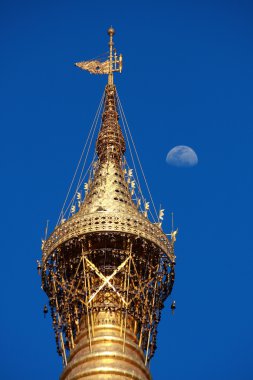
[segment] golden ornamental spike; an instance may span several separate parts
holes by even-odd
[[[115,33],[115,31],[111,26],[108,30],[108,34],[110,38],[109,43],[109,70],[108,81],[108,85],[113,85],[113,47],[114,43],[113,41],[113,37]]]

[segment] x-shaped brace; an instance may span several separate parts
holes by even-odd
[[[92,269],[93,269],[98,276],[103,280],[103,282],[97,290],[91,296],[88,301],[89,304],[105,286],[108,285],[112,288],[125,305],[127,305],[127,303],[123,297],[121,295],[115,288],[111,282],[110,282],[115,276],[126,264],[129,261],[130,257],[129,255],[120,265],[118,266],[110,276],[104,276],[98,269],[90,260],[85,257],[85,260],[88,265]]]

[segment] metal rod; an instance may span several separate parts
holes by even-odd
[[[62,350],[63,356],[63,360],[65,367],[67,364],[67,359],[66,354],[64,341],[62,332],[60,332],[60,337]],[[55,293],[55,299],[57,314],[58,320],[61,325],[61,318],[59,314],[59,307],[57,297],[57,293],[56,289],[54,275],[53,278],[53,286]]]
[[[94,326],[93,313],[92,308],[93,310],[93,302],[91,302],[90,313],[91,313],[90,317],[91,321],[91,329],[92,335],[94,338]],[[90,293],[91,295],[90,277],[90,274],[88,277],[87,283],[88,282],[89,295]]]
[[[127,275],[127,271],[125,268],[124,275],[124,282],[123,293],[125,296],[126,288]],[[122,312],[120,313],[121,317],[121,325],[120,336],[122,336],[123,330],[123,319]],[[124,305],[122,299],[121,302],[121,310],[122,310]]]
[[[89,314],[88,297],[87,278],[86,279],[85,267],[84,254],[82,251],[83,266],[83,270],[85,285],[86,303],[87,322],[87,325],[89,341],[90,352],[92,352],[91,336],[90,331],[90,325]]]
[[[125,314],[125,323],[124,330],[123,347],[123,354],[125,351],[125,347],[126,331],[127,323],[128,305],[129,288],[130,280],[130,273],[132,258],[132,242],[130,242],[129,256],[128,271],[127,288],[127,295],[126,300],[127,306]]]
[[[145,365],[147,364],[148,355],[149,351],[149,347],[151,332],[151,327],[153,320],[153,313],[151,313],[150,324],[148,336],[147,346],[146,350]],[[154,290],[153,296],[152,309],[151,309],[153,312],[154,308],[155,300],[156,296],[157,280],[156,278],[156,280]]]

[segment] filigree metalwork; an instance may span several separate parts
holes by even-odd
[[[42,274],[43,288],[50,297],[50,303],[59,353],[63,353],[62,340],[64,338],[64,348],[68,350],[73,347],[77,331],[83,317],[93,318],[94,314],[103,311],[119,312],[122,322],[127,315],[133,317],[136,323],[136,335],[143,350],[147,355],[147,362],[153,356],[156,346],[157,327],[164,301],[171,292],[174,280],[174,264],[171,260],[160,248],[150,241],[127,233],[123,234],[115,232],[106,234],[100,232],[70,239],[57,247],[44,262]]]
[[[101,62],[97,60],[92,60],[94,61],[85,61],[76,63],[75,65],[80,68],[84,70],[86,70],[93,74],[109,74],[109,60],[105,61],[106,62]]]
[[[157,328],[164,302],[172,290],[175,274],[174,270],[175,260],[173,247],[176,233],[172,232],[170,241],[161,229],[161,223],[151,223],[147,217],[148,203],[146,203],[145,212],[141,213],[136,203],[132,199],[134,184],[131,179],[127,182],[123,169],[125,143],[118,120],[115,88],[111,79],[106,87],[102,123],[96,146],[98,160],[94,168],[94,175],[86,187],[86,197],[80,205],[79,211],[66,221],[60,224],[43,244],[43,252],[42,263],[37,265],[42,276],[42,287],[48,296],[58,352],[63,358],[65,366],[68,360],[68,352],[74,352],[76,344],[83,338],[89,341],[90,355],[95,341],[98,327],[107,325],[119,333],[119,338],[110,337],[111,341],[122,342],[122,352],[125,353],[126,337],[132,334],[134,343],[127,341],[128,348],[136,351],[139,345],[145,356],[135,363],[137,370],[145,375],[132,376],[137,379],[148,379],[149,375],[144,366],[153,357],[156,347]],[[111,28],[110,35],[111,44],[113,32]],[[164,209],[160,213],[161,221]],[[66,368],[65,377],[70,367]],[[126,367],[125,373],[130,373]]]

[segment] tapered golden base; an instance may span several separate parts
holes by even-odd
[[[100,313],[93,320],[100,324],[95,324],[88,329],[87,323],[83,323],[75,342],[75,348],[71,352],[67,366],[61,375],[60,380],[121,380],[125,379],[144,380],[152,380],[148,369],[144,363],[144,355],[138,344],[129,320],[126,329],[121,325],[117,324],[116,316],[108,313]]]

